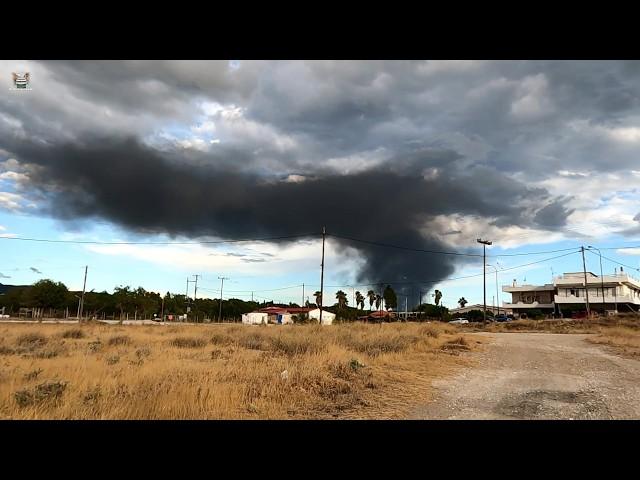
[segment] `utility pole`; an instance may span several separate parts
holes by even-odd
[[[581,246],[581,250],[583,263],[583,268],[585,287],[586,308],[587,312],[587,318],[590,318],[590,308],[589,304],[588,287],[586,272],[586,265],[584,252],[585,250],[584,246]]]
[[[483,322],[486,325],[486,245],[492,245],[491,241],[479,239],[478,237],[477,242],[483,244],[483,274],[484,296]]]
[[[193,301],[194,308],[196,308],[197,288],[198,277],[202,276],[197,274],[192,276],[196,277],[195,278],[194,284],[195,282],[194,291],[194,303]],[[198,318],[196,314],[196,323],[198,320]]]
[[[304,307],[305,305],[304,301],[305,297],[305,286],[303,282],[302,287],[302,300],[301,307]]]
[[[323,225],[322,236],[322,250],[321,273],[321,287],[320,294],[319,311],[320,309],[319,316],[319,324],[322,325],[322,316],[323,294],[323,281],[324,269],[325,243],[326,229]]]
[[[600,270],[601,276],[600,274],[601,282],[601,287],[603,303],[603,316],[605,312],[605,304],[604,283],[603,279],[602,258],[600,250],[600,249],[597,248],[592,246],[588,246],[588,249],[593,249],[598,251],[600,263]]]
[[[164,304],[165,298],[166,297],[162,296],[162,300],[161,315],[161,321],[164,321]]]
[[[185,320],[189,319],[188,318],[189,304],[188,289],[189,283],[190,283],[194,282],[190,280],[189,279],[187,276],[186,283],[185,305]]]
[[[88,266],[85,266],[85,270],[83,288],[81,299],[80,298],[78,309],[78,322],[82,322],[84,299],[86,286],[86,282]]]
[[[221,322],[222,316],[222,304],[223,288],[224,280],[226,279],[230,279],[227,277],[218,277],[221,281],[221,288],[220,299],[219,318],[219,322]]]

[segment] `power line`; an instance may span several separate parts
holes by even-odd
[[[617,264],[631,269],[640,272],[640,268],[628,265],[617,261],[603,255],[600,256],[605,259]],[[588,249],[586,249],[586,250],[591,252],[593,255],[597,256],[599,255],[594,252],[592,252]]]
[[[200,241],[180,242],[161,242],[141,241],[137,242],[133,241],[114,242],[75,240],[63,240],[41,239],[22,237],[0,237],[0,239],[38,242],[53,243],[84,244],[111,245],[184,245],[215,244],[237,243],[246,242],[256,242],[311,237],[318,235],[315,233],[310,234],[305,234],[284,236],[256,238],[252,239],[235,239],[215,241],[210,241],[204,240]]]
[[[328,236],[363,243],[371,244],[377,246],[424,253],[474,257],[482,257],[482,254],[477,254],[449,251],[439,251],[415,248],[397,245],[376,242],[360,239],[333,234],[327,234]],[[515,253],[511,254],[499,254],[489,255],[492,257],[503,257],[520,256],[544,254],[554,253],[575,250],[575,246],[570,248],[532,252]]]
[[[425,253],[438,254],[459,256],[478,257],[483,256],[479,254],[475,254],[456,252],[450,252],[420,249],[402,246],[383,243],[371,241],[349,237],[333,234],[326,234],[329,236],[346,240],[369,244],[382,247],[393,248],[404,250],[420,252]]]
[[[363,287],[374,286],[378,286],[382,283],[386,284],[403,285],[417,285],[431,283],[436,283],[448,281],[452,281],[483,276],[485,273],[476,274],[458,277],[441,279],[434,279],[408,282],[398,281],[381,281],[370,283],[365,283],[358,285]],[[501,272],[512,270],[523,267],[545,262],[575,254],[581,251],[575,247],[571,252],[556,256],[543,259],[536,261],[510,267],[499,270]],[[351,285],[336,285],[330,286],[327,288],[337,288],[348,287]],[[313,284],[309,286],[319,286]]]

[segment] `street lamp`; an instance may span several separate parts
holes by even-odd
[[[603,302],[603,315],[605,311],[605,303],[604,286],[603,277],[602,262],[602,258],[600,250],[598,248],[591,246],[586,247],[591,250],[591,249],[596,250],[598,251],[600,263],[600,268],[601,276],[600,274],[601,280],[601,286]]]
[[[477,243],[483,244],[483,272],[484,300],[483,319],[483,323],[486,324],[486,245],[492,245],[492,242],[487,240],[482,240],[481,238],[477,238]]]
[[[496,266],[491,264],[487,264],[487,266],[494,268],[495,272],[496,290],[497,310],[497,315],[501,314],[500,313],[499,310],[500,310],[499,306],[500,300],[499,301],[498,278],[498,270]]]

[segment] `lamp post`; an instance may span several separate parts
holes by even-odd
[[[483,244],[483,274],[484,296],[483,322],[486,325],[486,245],[492,245],[492,241],[484,240],[478,237],[477,242]]]
[[[497,315],[501,314],[500,313],[499,311],[500,309],[499,304],[500,302],[499,298],[498,281],[498,270],[496,266],[491,264],[487,264],[487,266],[494,268],[495,272],[496,289],[497,309]]]
[[[603,277],[602,262],[602,258],[600,250],[598,248],[591,246],[586,247],[589,249],[597,250],[599,255],[600,264],[600,268],[601,276],[600,274],[601,280],[601,286],[603,302],[603,315],[605,311],[605,303],[604,286]]]

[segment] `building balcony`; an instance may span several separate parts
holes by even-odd
[[[503,307],[513,309],[547,309],[545,308],[554,309],[554,303],[547,303],[533,302],[529,303],[521,302],[513,303],[503,302]]]
[[[608,304],[623,303],[628,303],[636,305],[640,305],[640,297],[625,295],[614,296],[610,295],[605,295],[604,299],[604,303]],[[582,303],[586,304],[585,296],[566,296],[554,295],[554,302],[557,304],[578,304]],[[589,303],[592,304],[603,303],[603,297],[600,295],[596,296],[589,294]]]

